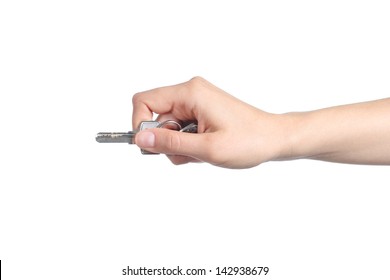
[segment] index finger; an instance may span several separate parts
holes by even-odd
[[[133,128],[138,128],[139,124],[143,121],[153,120],[153,113],[160,114],[168,113],[172,113],[176,103],[177,104],[180,102],[181,98],[180,96],[185,89],[184,83],[175,85],[162,87],[142,92],[136,93],[133,97],[132,101],[133,103],[133,107],[132,122]],[[180,119],[178,115],[177,117]]]

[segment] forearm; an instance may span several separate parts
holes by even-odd
[[[334,107],[303,113],[288,113],[285,116],[289,123],[288,144],[288,148],[285,153],[287,158],[309,158],[335,162],[365,164],[390,164],[390,98],[380,100],[348,105]]]

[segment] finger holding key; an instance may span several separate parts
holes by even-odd
[[[177,84],[179,85],[168,86],[138,93],[133,96],[133,116],[132,120],[133,128],[137,128],[142,121],[153,119],[153,113],[160,114],[160,120],[172,119],[177,120],[185,120],[194,119],[194,115],[188,115],[189,112],[183,111],[182,106],[186,100],[183,100],[182,95],[185,94],[185,84]]]
[[[171,119],[185,121],[194,121],[198,123],[200,132],[204,132],[210,129],[210,125],[215,126],[222,127],[224,122],[230,121],[224,117],[224,111],[228,110],[231,103],[239,100],[229,95],[205,80],[199,77],[195,77],[185,83],[153,89],[148,91],[138,93],[133,96],[133,128],[138,127],[141,121],[152,119],[154,113],[159,114],[160,119]]]
[[[206,132],[206,124],[200,116],[200,111],[204,106],[204,101],[207,100],[207,95],[204,87],[199,83],[208,83],[200,78],[194,78],[187,82],[181,84],[159,88],[135,94],[133,98],[133,126],[136,127],[141,122],[146,119],[150,119],[154,113],[159,114],[158,121],[170,119],[185,123],[189,121],[199,123],[196,129],[198,133]],[[141,148],[152,152],[165,153],[175,164],[198,161],[197,157],[203,158],[204,144],[199,143],[206,137],[187,137],[190,135],[183,135],[174,131],[170,131],[155,129],[140,132],[135,139],[135,143]],[[196,132],[192,127],[190,132]],[[210,105],[209,112],[213,109]],[[205,95],[200,97],[199,95]]]

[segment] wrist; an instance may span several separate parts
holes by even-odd
[[[277,115],[279,119],[278,126],[280,129],[280,139],[279,148],[275,156],[272,160],[276,161],[297,159],[307,157],[307,152],[305,149],[305,145],[302,141],[302,129],[305,118],[303,113],[290,112],[283,114]]]
[[[281,155],[279,160],[289,160],[307,158],[312,158],[312,159],[330,154],[333,152],[332,138],[336,138],[331,136],[335,133],[330,129],[323,126],[324,120],[328,120],[330,116],[325,116],[317,111],[307,112],[292,112],[283,114],[285,126],[285,141]]]

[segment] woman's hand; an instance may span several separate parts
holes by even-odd
[[[133,98],[133,127],[137,127],[141,121],[153,119],[153,113],[157,113],[160,121],[169,119],[198,122],[198,134],[184,133],[166,129],[150,129],[139,132],[136,137],[135,142],[141,148],[153,152],[167,154],[171,161],[176,164],[198,161],[208,162],[214,165],[231,168],[245,168],[255,166],[263,162],[283,157],[288,153],[287,120],[286,116],[267,113],[247,104],[228,94],[200,77],[196,77],[187,82],[177,85],[159,88],[144,92],[135,94]]]

